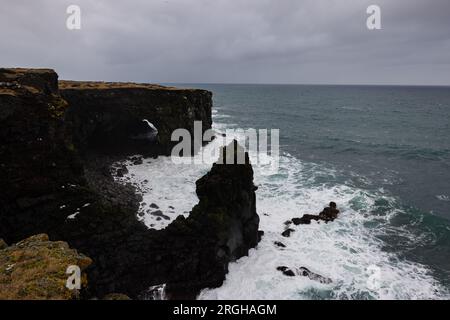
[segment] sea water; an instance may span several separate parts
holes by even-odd
[[[279,171],[268,174],[266,166],[253,162],[257,192],[257,210],[261,220],[260,227],[265,233],[260,243],[248,255],[229,265],[229,272],[221,288],[203,290],[198,299],[429,299],[450,298],[450,211],[448,207],[450,194],[450,87],[307,86],[297,85],[188,85],[210,90],[214,93],[213,127],[219,134],[229,129],[280,129],[280,148]],[[129,172],[122,180],[136,184],[143,196],[138,218],[150,228],[163,229],[180,214],[187,216],[198,200],[195,194],[195,181],[210,170],[210,164],[174,164],[168,156],[145,160],[140,166],[127,163]],[[295,231],[287,238],[282,236],[286,221],[304,214],[318,214],[329,201],[336,201],[341,212],[339,219],[327,224],[314,222],[310,225],[291,226]],[[279,266],[294,268],[304,267],[333,281],[328,285],[304,277],[287,277],[275,269]],[[205,148],[220,148],[222,139],[216,139]],[[232,137],[244,142],[245,137],[236,132]],[[273,242],[282,242],[286,248],[278,247]]]

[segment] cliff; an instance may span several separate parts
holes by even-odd
[[[192,132],[194,119],[203,121],[203,131],[211,126],[211,95],[208,91],[171,88],[154,85],[80,82],[62,82],[58,89],[57,74],[50,70],[0,69],[0,178],[5,191],[0,194],[0,236],[8,243],[13,243],[35,234],[47,233],[52,241],[63,241],[92,258],[93,262],[86,270],[90,285],[86,295],[101,297],[112,292],[122,292],[136,299],[151,286],[166,283],[168,296],[174,298],[194,298],[201,288],[220,286],[227,271],[228,263],[246,254],[258,241],[258,216],[255,209],[255,190],[251,165],[214,165],[210,173],[197,182],[197,193],[200,201],[188,218],[180,216],[164,230],[148,230],[136,217],[140,199],[133,188],[116,183],[109,172],[110,162],[132,153],[167,154],[171,147],[170,136],[172,129],[184,128]],[[159,130],[156,140],[148,139],[134,143],[136,136],[148,137],[148,126],[140,126],[145,118]]]
[[[211,127],[211,120],[212,94],[206,90],[190,89],[182,89],[157,85],[128,83],[92,82],[60,81],[59,87],[62,97],[71,105],[66,115],[66,121],[72,124],[75,143],[79,149],[100,150],[115,154],[169,154],[175,142],[171,142],[171,135],[174,130],[180,128],[187,129],[193,137],[194,131],[194,121],[202,121],[203,132]],[[144,120],[148,121],[158,130],[154,143],[145,137],[150,135],[152,130]]]
[[[60,207],[72,201],[74,194],[78,192],[79,186],[84,184],[82,164],[79,160],[64,121],[64,115],[68,108],[68,103],[59,96],[57,76],[52,70],[42,69],[0,69],[0,182],[2,189],[0,196],[0,235],[10,244],[37,233],[47,233],[63,224],[67,215]]]

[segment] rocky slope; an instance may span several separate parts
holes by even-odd
[[[167,296],[174,298],[194,298],[201,288],[221,285],[229,262],[245,254],[257,244],[259,219],[255,209],[255,190],[251,165],[214,165],[210,173],[197,182],[197,192],[200,201],[187,219],[179,217],[163,231],[149,230],[135,218],[140,200],[132,187],[117,184],[111,176],[109,165],[127,154],[149,150],[152,155],[165,154],[171,149],[170,134],[174,128],[184,128],[192,132],[194,120],[203,120],[204,130],[211,126],[211,93],[203,90],[188,90],[136,84],[62,82],[62,99],[59,93],[57,75],[52,70],[0,69],[0,179],[5,191],[0,194],[0,237],[10,244],[37,233],[47,233],[51,240],[62,240],[92,258],[93,262],[86,270],[90,285],[86,295],[100,297],[112,292],[122,292],[135,299],[150,286],[167,283]],[[149,132],[136,130],[144,118],[151,122],[158,128],[158,139],[135,144],[129,138]]]

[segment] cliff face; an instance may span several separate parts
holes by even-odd
[[[193,137],[194,131],[194,121],[202,121],[204,131],[211,128],[211,110],[212,104],[211,93],[205,90],[189,89],[181,89],[156,85],[127,83],[59,81],[61,96],[71,104],[65,119],[73,125],[74,140],[77,146],[82,149],[86,148],[105,151],[109,153],[126,153],[130,154],[137,153],[170,154],[172,147],[176,142],[171,142],[171,133],[178,128],[188,129]],[[144,119],[153,124],[159,130],[154,144],[144,137],[149,134],[151,129]]]
[[[57,76],[52,70],[40,69],[36,70],[22,69],[0,69],[0,184],[2,188],[0,195],[0,233],[9,244],[18,241],[34,233],[42,233],[55,226],[64,223],[65,217],[61,213],[59,207],[66,204],[72,197],[72,190],[68,186],[82,184],[82,167],[77,158],[63,119],[69,105],[58,95]]]
[[[229,262],[244,255],[257,244],[259,219],[255,209],[255,190],[251,165],[214,165],[210,173],[197,182],[197,191],[200,201],[186,220],[182,215],[164,230],[149,230],[135,218],[140,200],[132,187],[117,184],[111,176],[108,165],[103,156],[98,156],[98,145],[106,145],[102,151],[115,156],[151,149],[153,154],[167,153],[171,145],[170,139],[171,129],[184,128],[192,132],[194,120],[202,120],[204,130],[211,126],[211,93],[201,90],[188,90],[149,85],[62,82],[63,100],[59,94],[55,72],[48,70],[0,69],[0,178],[5,191],[0,194],[0,237],[10,244],[37,233],[47,233],[51,240],[62,240],[92,258],[93,262],[87,270],[90,285],[88,295],[100,297],[111,292],[121,292],[135,298],[150,286],[167,283],[168,294],[172,297],[194,298],[201,288],[220,286],[225,276]],[[158,142],[146,140],[142,143],[133,144],[129,138],[149,133],[136,131],[144,118],[158,128]]]

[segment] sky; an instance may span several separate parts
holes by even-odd
[[[450,85],[450,0],[167,0],[130,0],[124,1],[100,0],[0,0],[0,67],[43,67],[56,69],[61,79],[150,82],[161,83],[254,83],[317,84],[363,84]],[[81,30],[69,30],[66,26],[67,15],[66,10],[69,5],[78,5],[81,10]],[[366,25],[368,5],[378,5],[381,10],[381,30],[369,30]]]

